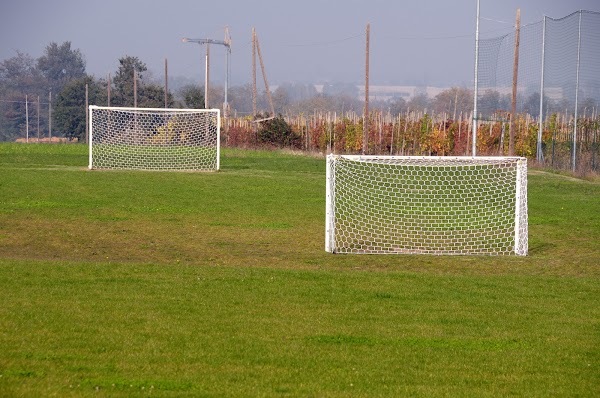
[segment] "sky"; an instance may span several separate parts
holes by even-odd
[[[234,85],[250,83],[252,78],[251,30],[256,30],[269,84],[298,83],[342,83],[365,84],[366,25],[370,24],[369,79],[370,85],[416,85],[444,87],[473,86],[477,0],[248,0],[210,1],[177,0],[161,1],[135,0],[28,0],[2,0],[0,7],[0,61],[12,57],[18,50],[36,58],[42,55],[47,44],[68,41],[85,56],[87,72],[97,77],[105,77],[116,72],[121,56],[136,56],[147,65],[151,76],[158,81],[164,80],[164,66],[167,59],[169,78],[204,84],[205,47],[194,43],[182,43],[182,37],[222,40],[227,26],[232,39],[230,82]],[[578,10],[600,11],[600,0],[480,0],[480,38],[489,38],[509,33],[514,25],[516,10],[520,9],[522,25],[538,22],[545,16],[558,19]],[[224,85],[226,73],[226,50],[224,46],[210,45],[210,84]],[[257,59],[259,85],[262,81]]]

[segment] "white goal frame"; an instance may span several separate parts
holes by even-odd
[[[326,189],[325,250],[332,253],[373,254],[491,255],[527,255],[528,247],[527,184],[527,159],[522,157],[443,157],[340,155],[331,154],[327,156]]]
[[[216,171],[220,169],[220,136],[221,122],[219,109],[138,108],[132,107],[108,107],[89,105],[89,135],[89,169],[108,169],[170,171]]]

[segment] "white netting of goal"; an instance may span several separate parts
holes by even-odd
[[[329,155],[327,161],[325,250],[334,253],[381,254],[485,255],[526,255],[528,250],[527,183],[527,160],[519,157],[430,157]]]
[[[90,106],[89,145],[89,169],[171,170],[176,171],[217,171],[220,166],[220,109],[203,110],[193,109],[127,108]]]

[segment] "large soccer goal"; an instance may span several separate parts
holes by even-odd
[[[527,160],[520,157],[430,157],[329,155],[327,159],[326,212],[326,251],[336,253],[424,254],[445,255],[467,254],[472,255],[526,255],[528,250],[527,179]]]
[[[89,169],[128,169],[151,170],[210,171],[218,170],[220,166],[220,111],[216,109],[205,110],[191,109],[143,108],[105,107],[89,106]]]

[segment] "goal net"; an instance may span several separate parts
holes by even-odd
[[[129,169],[152,170],[203,171],[219,170],[220,153],[220,113],[219,109],[203,110],[194,109],[130,108],[89,106],[89,169]]]
[[[326,251],[334,253],[424,254],[447,255],[526,255],[528,250],[527,193],[527,163],[525,158],[515,157],[431,157],[328,155],[327,162],[326,206]]]

